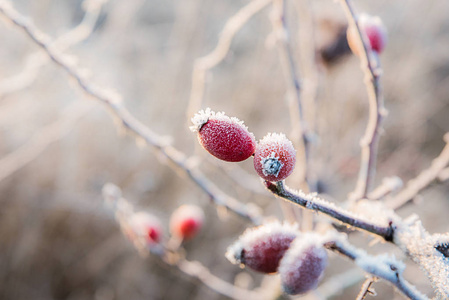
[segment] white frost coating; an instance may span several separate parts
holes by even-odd
[[[272,176],[278,177],[279,174],[281,170],[284,165],[279,159],[279,155],[277,157],[275,152],[272,152],[268,157],[262,158],[260,162],[262,167],[262,171],[265,176],[274,175]]]
[[[201,110],[197,113],[191,119],[193,125],[188,128],[193,132],[198,132],[202,127],[205,124],[211,119],[224,121],[227,122],[238,125],[245,129],[253,138],[255,136],[250,132],[248,130],[247,126],[245,126],[244,122],[235,117],[230,117],[226,116],[224,112],[215,112],[210,109],[211,108],[206,108],[205,110]]]
[[[351,208],[352,212],[363,215],[365,218],[378,224],[387,224],[391,221],[396,221],[398,218],[394,211],[386,206],[384,202],[372,200],[363,199],[354,203],[354,204]]]
[[[263,139],[258,142],[262,144],[269,143],[274,143],[287,145],[293,149],[294,149],[292,142],[282,133],[268,133],[267,135],[263,137]]]
[[[324,243],[328,240],[327,237],[312,233],[303,233],[300,238],[295,239],[281,260],[278,270],[280,274],[285,273],[292,269],[296,270],[300,268],[302,263],[302,259],[297,259],[307,250],[312,247],[318,248],[322,248]],[[326,251],[315,251],[315,255],[319,258],[323,260],[327,260],[327,255]]]
[[[444,256],[441,252],[436,249],[437,246],[448,244],[449,238],[448,234],[443,235],[439,234],[431,235],[425,230],[420,221],[417,221],[413,224],[408,224],[398,223],[395,230],[394,241],[404,252],[408,254],[411,259],[420,266],[430,280],[438,295],[437,299],[449,299],[449,259]]]
[[[159,221],[156,217],[145,212],[137,212],[139,213],[134,213],[130,218],[128,223],[130,227],[138,236],[143,237],[141,236],[146,236],[149,228],[153,228],[158,231],[161,231],[161,226]]]
[[[241,254],[243,249],[249,249],[256,243],[268,235],[272,236],[276,236],[283,237],[286,235],[297,235],[297,236],[301,234],[298,229],[298,225],[296,223],[292,224],[286,222],[282,223],[278,221],[275,221],[256,227],[246,229],[236,242],[229,246],[227,251],[225,255],[228,260],[233,264],[237,264],[241,263]]]

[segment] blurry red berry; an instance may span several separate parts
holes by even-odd
[[[192,118],[193,125],[190,130],[198,132],[198,139],[201,145],[212,155],[222,160],[230,162],[239,162],[245,160],[254,154],[256,144],[254,135],[248,131],[247,127],[243,123],[243,122],[234,117],[231,118],[227,116],[222,112],[215,113],[208,108],[205,111],[201,111]]]
[[[310,234],[305,234],[293,242],[280,262],[278,270],[280,274],[282,287],[284,292],[291,295],[302,294],[306,293],[316,288],[323,275],[325,269],[327,265],[327,253],[322,244],[317,236]]]
[[[172,235],[184,239],[189,239],[194,237],[198,233],[202,226],[204,221],[204,213],[202,209],[198,206],[194,205],[182,205],[175,210],[172,214],[170,220],[170,231]]]
[[[129,225],[132,232],[128,234],[132,236],[134,235],[141,238],[144,238],[148,244],[155,244],[160,242],[162,235],[162,227],[160,222],[158,218],[145,212],[139,212],[132,215],[129,221]]]
[[[233,264],[242,264],[256,271],[264,273],[272,273],[276,272],[280,261],[284,254],[298,234],[297,227],[287,224],[282,224],[278,222],[272,222],[258,227],[247,229],[234,244],[229,247],[227,251],[226,256]]]
[[[387,41],[387,31],[380,18],[367,15],[368,14],[361,14],[358,19],[358,23],[360,28],[365,35],[369,43],[368,47],[369,47],[374,51],[379,54],[382,52],[386,45]],[[357,29],[349,26],[347,34],[348,43],[350,47],[354,54],[358,55],[362,52],[359,46],[357,36]]]
[[[269,133],[257,145],[254,157],[254,167],[259,176],[265,180],[276,182],[283,180],[291,174],[295,166],[296,160],[296,152],[290,140],[288,140],[284,134]]]

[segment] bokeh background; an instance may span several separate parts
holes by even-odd
[[[101,189],[105,183],[112,182],[122,188],[125,196],[137,207],[159,216],[167,228],[170,212],[183,203],[193,203],[205,207],[206,225],[200,236],[186,244],[187,258],[200,261],[216,275],[230,282],[237,280],[251,288],[259,286],[264,277],[230,264],[224,257],[225,249],[249,224],[233,215],[221,216],[203,192],[190,181],[168,167],[161,156],[149,147],[142,147],[133,138],[122,133],[104,106],[87,97],[61,69],[46,58],[24,33],[0,17],[0,299],[225,299],[206,287],[153,257],[144,260],[122,235],[110,211],[103,204]],[[228,19],[250,1],[242,0],[188,1],[133,0],[87,1],[75,0],[13,0],[15,8],[53,38],[61,37],[60,46],[95,84],[120,94],[126,107],[139,119],[160,135],[172,137],[173,145],[188,155],[196,155],[201,159],[200,168],[226,192],[244,202],[254,202],[263,208],[265,214],[282,218],[279,201],[266,192],[252,169],[252,160],[237,164],[219,162],[198,147],[195,135],[189,131],[188,109],[194,60],[213,50]],[[407,181],[429,166],[444,146],[443,136],[449,129],[449,2],[441,0],[424,3],[420,1],[382,1],[356,1],[357,10],[380,16],[388,29],[389,41],[382,58],[385,105],[389,112],[380,144],[376,185],[385,177],[396,175]],[[358,59],[345,49],[329,63],[321,59],[321,50],[329,51],[346,25],[341,7],[335,1],[288,1],[288,16],[293,50],[304,91],[306,117],[317,135],[312,148],[312,175],[319,181],[320,191],[343,202],[355,185],[359,162],[359,144],[367,119],[367,96]],[[259,140],[268,132],[291,133],[287,92],[288,82],[283,73],[270,19],[272,8],[268,6],[252,18],[235,37],[225,60],[207,74],[203,106],[243,119]],[[403,217],[417,212],[430,232],[448,232],[448,184],[435,184],[421,195],[419,201],[398,211]],[[413,263],[408,263],[406,278],[430,295],[431,288],[427,280]],[[324,281],[355,267],[350,263],[333,256]],[[379,299],[400,299],[391,287],[381,282],[375,285]],[[355,299],[364,276],[359,282],[331,299]],[[368,249],[371,253],[382,252],[401,254],[391,246],[378,244]],[[365,247],[370,238],[356,233],[353,242]],[[82,22],[87,9],[90,13],[81,32],[72,31]],[[101,5],[98,16],[90,5]]]

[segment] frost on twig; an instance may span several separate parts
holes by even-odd
[[[327,249],[340,254],[355,262],[358,266],[368,273],[376,277],[384,279],[392,284],[402,293],[410,299],[419,300],[426,300],[430,299],[417,290],[415,286],[414,286],[404,279],[402,275],[405,268],[405,264],[391,256],[385,254],[373,256],[368,254],[364,250],[356,248],[348,243],[345,237],[339,235],[339,237],[324,244]]]
[[[306,194],[301,191],[292,191],[281,182],[273,183],[265,180],[265,184],[268,189],[276,195],[284,199],[304,208],[322,213],[349,226],[378,235],[387,241],[392,241],[393,235],[393,230],[391,226],[392,220],[391,220],[386,224],[382,221],[378,223],[371,221],[360,215],[350,212],[338,207],[334,204],[320,198],[315,194]]]
[[[0,1],[0,14],[24,31],[32,41],[40,47],[47,54],[49,58],[63,69],[70,77],[74,79],[79,87],[88,95],[105,105],[123,128],[129,133],[142,140],[147,144],[160,151],[170,162],[170,166],[182,171],[185,174],[195,183],[219,206],[223,206],[241,216],[256,224],[260,223],[261,219],[260,213],[258,209],[240,202],[236,199],[229,196],[222,191],[211,182],[197,169],[192,167],[187,163],[188,159],[185,154],[179,151],[166,143],[167,138],[158,135],[138,120],[123,106],[119,95],[108,90],[100,88],[94,85],[76,68],[67,60],[66,56],[51,46],[53,44],[50,38],[45,34],[32,25],[30,21],[15,10],[9,2],[5,1]]]
[[[417,220],[411,224],[400,223],[395,230],[394,243],[400,247],[412,260],[420,266],[430,280],[440,299],[449,299],[449,255],[448,257],[449,234],[436,234],[432,235],[427,232],[420,221]]]

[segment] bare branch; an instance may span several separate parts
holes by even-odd
[[[446,142],[446,144],[439,156],[432,161],[431,166],[427,169],[423,170],[417,177],[407,182],[406,188],[401,191],[394,197],[386,203],[390,208],[396,209],[408,203],[414,199],[418,194],[420,192],[427,187],[435,180],[440,179],[442,173],[444,176],[444,171],[449,163],[449,133],[447,133],[444,138]]]
[[[377,54],[372,51],[365,35],[361,29],[357,21],[357,16],[353,8],[350,0],[340,0],[350,27],[356,28],[356,38],[362,52],[360,56],[361,67],[365,75],[365,83],[367,88],[369,100],[369,118],[365,133],[360,142],[361,148],[361,162],[358,180],[356,187],[350,198],[354,200],[365,198],[370,190],[374,179],[375,173],[377,155],[377,151],[382,120],[386,116],[387,112],[384,106],[384,102],[380,82],[380,78],[382,71],[378,60]]]
[[[392,176],[394,177],[387,177],[383,179],[382,184],[368,194],[368,199],[375,200],[379,200],[383,198],[391,193],[396,191],[401,188],[402,188],[403,184],[402,180],[398,177],[396,176]]]
[[[187,117],[189,118],[200,109],[203,100],[206,80],[206,72],[220,63],[225,58],[229,51],[233,38],[244,25],[257,13],[270,4],[274,0],[253,0],[241,9],[232,17],[227,21],[220,35],[220,38],[217,45],[214,50],[205,56],[197,59],[194,64],[194,69],[192,73],[192,86],[189,103],[187,111]]]
[[[265,181],[266,187],[274,194],[282,198],[306,209],[316,211],[324,214],[347,225],[351,226],[357,229],[372,233],[381,237],[387,241],[391,242],[393,239],[393,229],[390,225],[379,225],[364,219],[363,217],[350,212],[338,207],[332,203],[331,203],[319,198],[314,194],[306,194],[301,191],[293,191],[286,187],[282,181],[275,183]]]
[[[403,278],[402,274],[405,267],[403,263],[385,255],[375,256],[371,256],[364,251],[356,248],[348,243],[346,240],[341,238],[325,243],[324,246],[328,249],[344,256],[355,262],[360,267],[365,271],[374,276],[386,280],[392,284],[404,295],[410,299],[417,300],[428,300],[429,298],[420,292],[411,284]]]
[[[365,281],[362,286],[360,291],[356,299],[354,300],[364,300],[368,294],[375,295],[377,294],[372,290],[371,289],[372,284],[376,281],[377,281],[377,278],[373,276],[369,276]]]
[[[45,34],[32,25],[28,20],[21,15],[6,1],[0,1],[0,13],[25,32],[33,42],[43,49],[50,59],[62,68],[70,77],[74,79],[79,87],[88,95],[105,105],[123,128],[159,151],[173,164],[169,165],[183,172],[207,194],[217,205],[226,207],[226,208],[256,224],[261,223],[261,216],[259,210],[254,208],[255,205],[251,206],[241,203],[237,200],[227,195],[206,178],[201,172],[188,164],[188,159],[184,154],[173,147],[167,144],[167,139],[160,136],[155,133],[149,128],[132,116],[131,114],[122,104],[119,96],[106,90],[93,85],[75,68],[73,67],[63,54],[59,53],[52,45],[51,39]]]

